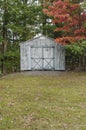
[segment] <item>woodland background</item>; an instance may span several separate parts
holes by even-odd
[[[28,40],[32,38],[36,35],[40,33],[46,35],[55,39],[58,38],[63,38],[64,34],[63,30],[53,31],[57,28],[61,28],[60,24],[54,23],[52,23],[52,19],[55,19],[51,16],[47,15],[47,13],[44,13],[43,10],[45,8],[45,4],[46,2],[49,6],[52,5],[55,0],[11,0],[1,0],[0,3],[0,73],[7,73],[20,71],[20,63],[19,44],[23,41],[24,41]],[[69,44],[65,45],[66,51],[66,69],[69,70],[85,70],[86,68],[86,39],[81,39],[73,44]],[[67,1],[73,5],[78,4],[81,4],[79,3],[84,1],[82,0],[69,0]],[[78,11],[78,13],[81,13],[86,7],[85,0],[83,4],[84,5],[81,5]],[[84,19],[84,28],[86,32],[86,19]],[[62,0],[56,0],[56,2],[61,1],[59,2],[63,2],[66,0],[60,1]],[[84,33],[84,37],[86,37],[86,33]],[[48,5],[47,8],[48,10]]]

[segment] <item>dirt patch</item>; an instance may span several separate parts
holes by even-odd
[[[65,71],[23,71],[25,72],[20,72],[20,74],[28,75],[33,76],[57,76],[61,75],[65,73]]]
[[[14,76],[22,75],[29,76],[58,76],[63,75],[68,72],[64,71],[24,71],[22,72],[17,72],[13,73],[0,76],[0,79],[5,78],[3,77]]]

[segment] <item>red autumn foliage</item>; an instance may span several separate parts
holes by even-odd
[[[58,42],[64,44],[70,44],[75,42],[81,39],[86,39],[86,27],[84,26],[86,22],[86,12],[81,8],[80,4],[74,4],[69,2],[69,0],[63,0],[65,1],[59,0],[57,2],[53,2],[53,3],[50,7],[49,5],[47,9],[47,7],[43,10],[45,14],[46,14],[51,17],[52,17],[52,21],[54,25],[55,24],[59,26],[55,29],[56,32],[61,31],[62,31],[62,37],[56,38],[56,42]]]

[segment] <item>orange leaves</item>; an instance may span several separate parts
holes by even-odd
[[[67,11],[68,2],[66,1],[63,2],[62,0],[58,0],[57,2],[53,2],[53,5],[52,6],[48,6],[47,10],[45,10],[47,11],[43,10],[44,13],[50,16],[50,15],[56,17],[59,15],[66,15],[68,10]],[[52,13],[51,14],[51,12],[52,12]]]
[[[72,44],[82,39],[85,40],[86,40],[86,37],[82,35],[83,36],[79,35],[81,36],[71,37],[69,36],[58,38],[55,39],[56,42],[64,45],[68,44]]]
[[[60,37],[56,39],[56,43],[57,42],[64,44],[70,44],[75,42],[80,39],[86,39],[86,29],[85,25],[86,21],[86,12],[82,9],[81,8],[79,4],[75,4],[69,3],[69,0],[58,0],[57,2],[53,2],[53,5],[48,7],[47,10],[46,10],[43,12],[49,16],[52,16],[53,20],[52,18],[52,22],[56,25],[58,25],[58,27],[54,30],[55,32],[62,31],[62,35],[60,35]]]
[[[63,31],[66,32],[64,31],[68,32],[71,30],[66,26],[64,27],[59,27],[54,30],[56,32],[61,31]]]
[[[47,14],[49,17],[50,11],[49,13],[48,9],[43,9],[44,14]],[[52,14],[51,13],[51,15],[52,15]]]
[[[58,43],[60,43],[64,45],[74,43],[76,41],[75,38],[71,37],[67,37],[69,36],[66,37],[56,38],[55,42],[56,41]]]
[[[76,35],[79,34],[77,35],[81,35],[85,33],[86,33],[86,29],[83,27],[80,28],[74,31],[74,34]]]
[[[70,6],[72,11],[78,11],[80,10],[76,10],[80,8],[80,4],[74,4]]]
[[[43,9],[43,11],[46,15],[48,12],[48,10],[47,9]]]
[[[79,35],[75,37],[76,41],[83,40],[81,39],[86,40],[86,36],[82,35]]]

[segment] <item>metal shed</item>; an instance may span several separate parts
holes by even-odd
[[[65,50],[64,46],[63,46],[60,44],[55,43],[54,39],[47,37],[43,35],[39,36],[28,41],[26,41],[22,43],[20,43],[20,67],[21,71],[26,70],[65,70]]]

